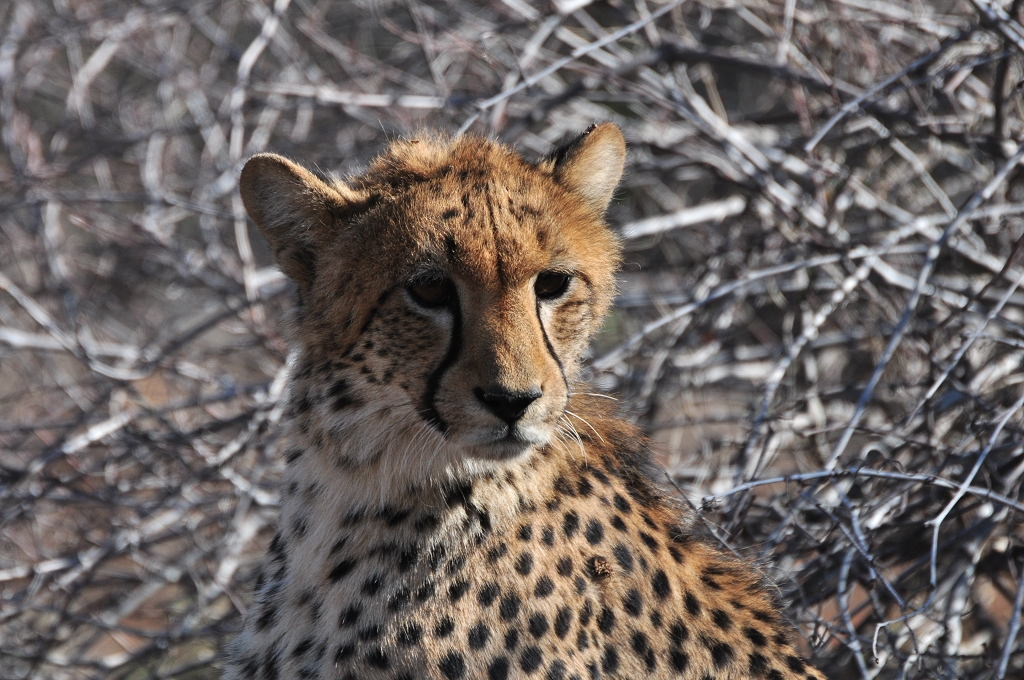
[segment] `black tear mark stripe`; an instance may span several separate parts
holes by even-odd
[[[538,322],[546,348],[551,356],[555,360],[566,388],[567,393],[570,392],[563,364],[552,344],[545,328],[541,314],[541,305],[539,299],[536,303],[535,310]]]
[[[452,332],[448,350],[444,358],[428,379],[423,399],[424,407],[421,414],[427,424],[436,429],[443,436],[447,436],[449,428],[437,410],[435,401],[440,382],[445,372],[457,361],[462,345],[462,321],[460,305],[456,294],[449,306],[452,316]]]

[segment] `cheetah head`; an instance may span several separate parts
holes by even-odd
[[[434,138],[395,142],[360,177],[328,182],[278,155],[260,154],[247,161],[239,184],[245,208],[270,245],[280,269],[297,284],[299,295],[294,334],[302,355],[296,370],[293,407],[336,432],[359,422],[370,428],[406,428],[450,455],[480,461],[511,460],[547,444],[555,437],[579,371],[581,356],[610,304],[621,249],[602,218],[623,170],[625,147],[619,128],[607,123],[595,126],[540,163],[531,163],[504,145],[480,137]]]

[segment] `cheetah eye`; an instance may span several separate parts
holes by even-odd
[[[406,290],[416,303],[426,308],[437,308],[449,304],[455,295],[455,289],[454,282],[450,279],[436,278],[416,281],[406,286]]]
[[[534,286],[536,297],[540,300],[552,300],[561,297],[566,291],[570,282],[572,277],[566,273],[550,271],[540,273],[537,277]]]

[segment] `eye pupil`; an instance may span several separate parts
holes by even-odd
[[[535,284],[535,293],[538,299],[547,300],[555,299],[561,297],[566,291],[572,276],[559,272],[543,272],[537,276]]]
[[[416,303],[427,308],[435,308],[447,305],[452,299],[455,293],[454,283],[449,279],[435,279],[415,282],[408,285],[406,289]]]

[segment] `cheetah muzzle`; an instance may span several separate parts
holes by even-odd
[[[228,652],[228,680],[538,678],[821,679],[794,651],[779,606],[755,569],[715,549],[690,527],[685,511],[652,482],[645,440],[579,383],[581,357],[612,301],[620,244],[602,218],[623,170],[626,148],[618,127],[602,123],[535,164],[505,146],[476,136],[396,141],[358,177],[330,183],[280,156],[262,154],[249,159],[239,181],[244,205],[299,294],[291,321],[295,350],[284,437],[286,466],[279,531],[271,544],[243,630]]]

